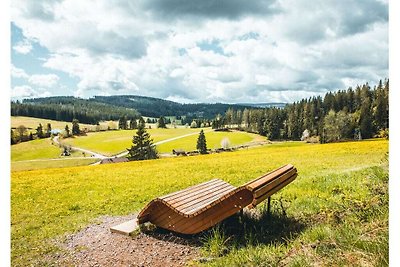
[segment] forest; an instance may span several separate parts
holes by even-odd
[[[32,99],[25,99],[21,104],[19,101],[11,102],[11,116],[24,116],[64,121],[71,121],[76,118],[80,123],[92,124],[96,124],[100,121],[117,120],[122,116],[137,118],[141,115],[135,109],[115,106],[110,104],[96,102],[86,99],[64,96],[66,97],[52,97]]]
[[[388,137],[389,119],[389,80],[385,79],[384,81],[380,80],[378,84],[372,88],[368,83],[361,85],[357,85],[355,89],[351,87],[346,90],[342,90],[326,93],[324,97],[318,96],[305,99],[287,105],[283,108],[248,109],[240,110],[228,109],[223,116],[219,114],[212,122],[212,128],[236,127],[246,131],[258,133],[272,140],[311,140],[322,143],[350,139],[365,139],[375,137]]]

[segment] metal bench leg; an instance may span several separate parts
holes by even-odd
[[[269,217],[270,215],[270,207],[271,197],[268,197],[267,209],[267,213]]]

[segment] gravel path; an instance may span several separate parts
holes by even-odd
[[[110,232],[109,227],[133,219],[136,215],[115,217],[105,216],[99,218],[100,223],[91,225],[74,234],[67,237],[64,243],[56,244],[63,250],[55,256],[55,262],[56,266],[185,266],[189,261],[199,258],[199,248],[197,240],[186,237],[182,237],[160,230],[149,231],[148,233],[141,233],[133,237],[126,236]]]

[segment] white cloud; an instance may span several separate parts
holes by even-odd
[[[36,40],[52,52],[43,67],[63,71],[78,79],[76,95],[82,96],[124,94],[139,94],[183,101],[207,101],[246,102],[293,101],[303,97],[337,89],[344,89],[350,81],[361,81],[375,82],[388,74],[387,22],[387,5],[372,0],[360,1],[324,1],[313,4],[305,0],[264,1],[260,4],[250,4],[243,8],[230,4],[224,9],[209,11],[212,3],[201,5],[199,10],[181,0],[149,1],[133,1],[122,0],[112,4],[108,1],[53,1],[43,0],[31,5],[15,0],[12,4],[12,20],[20,27],[27,38]],[[31,84],[45,87],[54,86],[59,81],[57,76],[33,77],[27,78]],[[192,15],[175,17],[168,15],[171,8],[177,13],[188,10]],[[210,44],[209,49],[202,50],[200,43]],[[175,9],[173,5],[183,4]]]
[[[34,74],[28,78],[28,82],[33,85],[35,85],[43,87],[48,87],[46,88],[52,87],[58,83],[59,79],[59,78],[57,75],[53,74]]]
[[[46,97],[51,96],[51,93],[50,92],[43,89],[36,90],[31,87],[32,86],[27,85],[24,85],[20,86],[16,86],[11,89],[11,98],[14,99],[32,98],[37,97]]]
[[[25,70],[15,67],[12,63],[11,66],[11,76],[15,78],[21,78],[25,79],[29,78],[29,76],[25,71]]]
[[[31,52],[33,48],[31,42],[25,39],[25,40],[19,42],[12,47],[17,53],[23,54],[27,54]]]

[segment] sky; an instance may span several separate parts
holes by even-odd
[[[260,0],[256,1],[230,0],[114,0],[81,1],[75,0],[12,0],[11,6],[11,99],[67,95],[86,98],[96,95],[142,95],[162,98],[183,103],[206,102],[246,103],[291,102],[368,82],[372,85],[388,76],[388,3],[382,0],[327,0],[321,1],[299,0]]]

